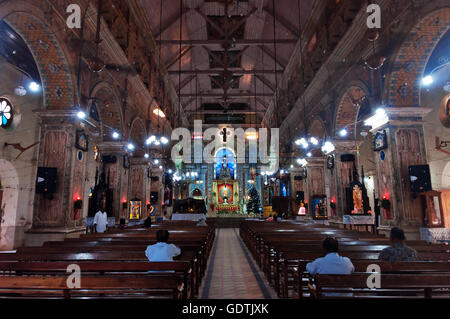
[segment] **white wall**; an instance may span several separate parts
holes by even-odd
[[[14,94],[14,90],[22,80],[23,87],[28,82],[20,72],[0,58],[0,97],[6,97],[13,105],[15,112],[13,126],[7,129],[0,128],[0,178],[4,187],[3,201],[5,208],[1,233],[0,250],[10,249],[14,246],[21,245],[24,237],[24,231],[31,227],[32,222],[35,187],[35,181],[37,170],[37,157],[39,145],[24,152],[18,160],[14,159],[21,152],[10,146],[4,148],[4,143],[20,143],[22,147],[26,147],[38,141],[40,136],[37,118],[31,110],[42,108],[42,93],[34,94],[28,92],[26,96],[21,97]]]

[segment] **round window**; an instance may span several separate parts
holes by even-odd
[[[11,104],[8,100],[4,98],[0,98],[0,122],[1,120],[0,127],[5,128],[9,127],[13,120],[13,109]]]

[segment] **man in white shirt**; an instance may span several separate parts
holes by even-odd
[[[108,217],[106,211],[99,210],[96,214],[94,218],[94,231],[100,233],[104,233],[107,228],[107,219]]]
[[[150,262],[166,262],[173,261],[173,257],[177,256],[181,254],[181,249],[173,244],[167,244],[169,236],[169,231],[162,229],[157,231],[157,243],[153,245],[148,246],[145,252],[146,256]]]
[[[342,275],[350,274],[354,272],[354,266],[348,257],[343,257],[339,256],[338,251],[338,242],[335,238],[327,237],[323,242],[323,247],[326,253],[326,257],[319,258],[307,264],[306,268],[307,272],[313,275],[317,274]]]

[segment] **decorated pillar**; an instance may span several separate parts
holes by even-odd
[[[321,217],[325,219],[324,213],[327,214],[326,209],[327,203],[329,199],[326,198],[325,187],[325,159],[322,157],[311,157],[313,158],[308,158],[308,162],[306,166],[307,173],[306,184],[307,193],[308,197],[304,197],[308,199],[308,215],[314,218],[314,214]]]
[[[290,171],[291,195],[295,199],[294,214],[297,215],[302,214],[306,214],[307,212],[306,208],[300,212],[300,207],[305,207],[308,197],[307,195],[305,169],[297,167],[293,167]]]
[[[38,163],[38,174],[37,178],[41,186],[37,187],[37,193],[35,199],[32,229],[47,228],[74,228],[78,224],[75,218],[82,219],[82,201],[86,199],[84,190],[86,175],[87,155],[90,147],[89,140],[93,133],[98,132],[98,128],[95,124],[85,121],[79,121],[75,110],[44,110],[35,112],[40,121],[40,139]]]
[[[362,142],[363,141],[351,140],[352,141],[346,140],[344,141],[338,140],[334,142],[336,149],[334,156],[334,179],[336,187],[334,192],[336,201],[335,205],[336,217],[337,222],[342,222],[342,216],[349,213],[346,209],[346,196],[346,187],[351,183],[351,175],[354,169],[355,161],[357,161],[357,155],[358,149]],[[327,160],[329,166],[331,166],[331,160]]]
[[[103,142],[98,145],[100,160],[102,164],[100,171],[104,169],[107,177],[109,177],[109,188],[112,189],[113,195],[113,200],[111,216],[117,219],[126,218],[124,203],[126,204],[128,200],[128,183],[123,181],[128,179],[128,167],[129,161],[125,142]]]
[[[374,146],[378,180],[378,190],[381,197],[381,225],[378,230],[387,234],[392,226],[402,227],[409,239],[419,238],[419,229],[423,224],[423,214],[424,208],[419,196],[415,196],[410,187],[409,166],[426,164],[426,150],[424,141],[423,124],[422,119],[429,113],[431,109],[402,107],[403,108],[386,108],[389,122],[370,131],[374,134]]]
[[[130,219],[130,212],[133,208],[130,203],[132,203],[136,206],[139,202],[140,209],[137,208],[139,207],[135,207],[136,214],[133,215],[135,219],[142,219],[146,211],[146,185],[148,178],[148,170],[149,164],[147,159],[143,158],[136,158],[132,157],[130,160],[129,177],[128,198],[128,202],[130,206],[128,209],[128,219]],[[159,206],[162,200],[160,194],[161,196],[161,192],[158,197]]]
[[[156,193],[157,195],[157,200],[155,204],[154,203],[155,209],[156,211],[155,216],[162,216],[162,204],[164,196],[164,186],[163,182],[164,170],[159,168],[159,166],[155,166],[157,167],[151,167],[150,171],[151,173],[150,179],[149,182],[151,183],[150,188],[151,193]],[[188,185],[185,186],[188,187]]]

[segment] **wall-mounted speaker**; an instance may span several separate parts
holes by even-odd
[[[113,164],[117,162],[117,157],[113,155],[105,155],[103,156],[102,157],[102,162],[106,164],[109,163]]]
[[[158,192],[151,192],[150,195],[150,203],[153,204],[157,204],[158,200]]]
[[[341,156],[341,162],[354,162],[355,160],[355,155],[353,154],[344,154],[342,155]]]
[[[428,191],[432,190],[430,171],[429,165],[417,165],[408,167],[411,187],[411,191],[416,193]]]
[[[36,193],[39,194],[51,194],[56,192],[57,180],[57,168],[47,167],[38,167],[37,177],[36,184]]]
[[[303,200],[304,202],[304,191],[297,191],[296,194],[295,201],[298,206]]]

